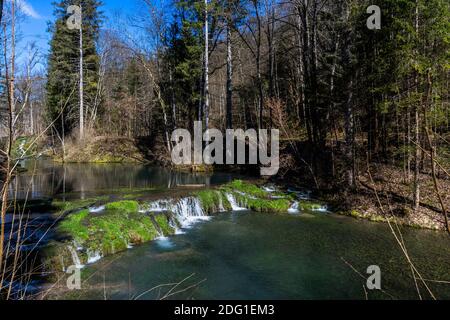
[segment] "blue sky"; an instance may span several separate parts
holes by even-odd
[[[16,0],[21,10],[25,17],[25,19],[20,26],[21,40],[19,44],[19,50],[24,48],[28,42],[35,41],[42,53],[47,54],[49,47],[49,41],[52,35],[47,32],[47,23],[54,20],[53,13],[53,8],[52,4],[53,0]],[[132,14],[139,6],[139,0],[103,0],[104,4],[101,9],[104,13],[106,17],[111,16],[118,12],[125,15]]]

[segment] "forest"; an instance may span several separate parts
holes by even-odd
[[[135,0],[132,12],[104,13],[104,0],[58,0],[53,3],[53,15],[48,23],[49,51],[44,50],[28,37],[22,37],[20,29],[28,20],[20,0],[1,1],[0,90],[0,142],[2,225],[0,256],[4,255],[5,223],[15,178],[22,169],[21,161],[44,156],[63,164],[145,163],[196,174],[218,171],[245,173],[276,185],[307,187],[317,198],[330,204],[334,212],[360,219],[389,223],[395,221],[408,226],[450,233],[450,106],[449,99],[450,61],[450,2],[444,0]],[[202,122],[204,129],[217,129],[225,135],[226,129],[278,129],[280,133],[280,167],[277,175],[268,178],[260,177],[258,167],[250,165],[174,165],[170,158],[175,145],[171,134],[178,129],[186,129],[193,134],[195,122]]]

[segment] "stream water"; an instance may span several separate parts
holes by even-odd
[[[395,299],[418,299],[414,280],[405,258],[386,224],[373,223],[322,212],[303,212],[285,215],[255,213],[241,210],[221,214],[211,219],[200,219],[188,224],[174,236],[157,240],[104,259],[83,269],[84,278],[90,279],[82,285],[82,290],[69,293],[67,297],[77,299],[152,299],[366,299]],[[219,185],[237,177],[231,173],[215,173],[211,175],[175,173],[165,169],[135,165],[76,165],[62,166],[42,162],[37,165],[34,176],[30,171],[18,177],[11,189],[23,194],[29,193],[33,199],[49,197],[69,198],[83,198],[99,192],[114,193],[117,188],[130,188],[161,187],[168,198],[177,185],[194,184]],[[450,249],[448,236],[444,233],[406,228],[401,228],[403,237],[412,260],[436,298],[450,299],[450,284],[435,281],[450,281]],[[364,290],[368,267],[374,265],[380,266],[382,291]],[[182,204],[191,208],[179,208],[180,219],[196,214],[200,218],[200,213],[196,211],[194,202]],[[424,286],[419,284],[422,295],[428,297]]]
[[[95,289],[80,293],[83,298],[104,298],[103,280],[109,285],[106,294],[109,299],[157,299],[165,296],[172,289],[173,285],[158,288],[144,294],[149,290],[163,284],[177,283],[185,279],[173,292],[183,291],[167,298],[185,299],[366,299],[363,287],[365,281],[344,260],[365,276],[368,265],[377,265],[381,268],[383,293],[378,291],[368,291],[369,299],[385,298],[417,299],[417,295],[408,266],[386,225],[361,221],[333,215],[316,215],[284,216],[246,212],[221,214],[207,222],[202,222],[191,228],[184,234],[160,240],[134,248],[117,256],[104,259],[99,264],[89,267],[87,272],[94,275],[88,283]],[[404,229],[404,238],[414,262],[426,279],[450,280],[450,254],[447,236],[434,232]],[[450,298],[449,284],[428,283],[434,294],[440,298]]]

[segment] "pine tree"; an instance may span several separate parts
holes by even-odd
[[[67,8],[72,5],[78,5],[82,7],[83,53],[84,92],[85,118],[89,115],[89,109],[94,103],[97,93],[99,62],[96,46],[96,42],[98,38],[102,15],[99,9],[101,2],[97,0],[62,0],[55,4],[54,2],[56,22],[49,26],[49,31],[53,33],[48,65],[47,102],[47,117],[49,122],[54,124],[59,134],[70,134],[78,123],[79,98],[77,89],[79,82],[79,67],[80,53],[79,49],[80,35],[79,30],[72,30],[68,28],[67,21],[71,15],[67,13]]]

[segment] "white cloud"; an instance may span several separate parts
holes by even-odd
[[[21,11],[26,15],[32,18],[36,19],[40,19],[42,18],[30,4],[25,0],[15,0],[16,4],[20,11]],[[7,2],[11,2],[11,0],[7,0]]]

